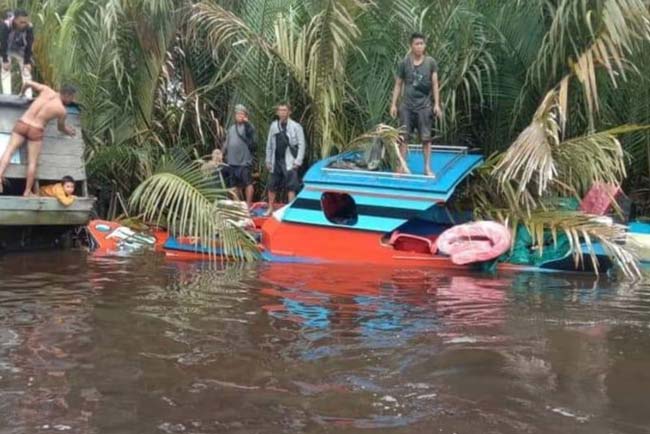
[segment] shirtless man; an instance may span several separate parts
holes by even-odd
[[[24,196],[32,196],[38,158],[41,152],[44,130],[50,120],[58,119],[58,130],[70,136],[75,136],[75,130],[65,124],[66,112],[65,106],[73,102],[77,90],[71,86],[63,86],[59,94],[48,86],[31,81],[26,81],[22,87],[21,96],[29,88],[39,93],[38,97],[33,101],[29,108],[15,126],[9,143],[0,161],[0,192],[2,192],[3,176],[13,154],[26,142],[28,146],[28,168]]]

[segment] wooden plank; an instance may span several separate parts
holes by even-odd
[[[84,144],[80,139],[74,138],[45,138],[42,148],[41,155],[74,155],[83,156],[84,152]],[[27,156],[27,148],[24,144],[19,150],[22,158]],[[5,136],[6,138],[6,133],[0,133]]]
[[[29,99],[19,97],[18,95],[8,95],[2,94],[0,97],[0,106],[4,107],[20,109],[21,110],[26,110],[31,103]]]
[[[95,198],[83,197],[78,198],[73,204],[68,207],[64,207],[54,198],[46,198],[40,197],[26,198],[14,196],[0,196],[0,226],[21,225],[84,225],[89,219]]]
[[[11,133],[17,121],[22,117],[24,113],[29,107],[32,101],[21,98],[16,95],[0,95],[0,132],[7,133]],[[66,122],[73,127],[80,133],[80,117],[77,110],[73,108],[68,108],[68,112]],[[51,120],[45,128],[45,137],[50,137],[59,138],[63,135],[58,130],[56,120]]]
[[[82,152],[75,154],[67,152],[60,154],[55,153],[53,154],[42,152],[39,158],[37,169],[37,177],[40,179],[57,180],[66,175],[71,176],[76,180],[86,180],[86,175]],[[24,178],[26,175],[26,164],[19,165],[11,164],[8,168],[5,175],[8,178]],[[22,146],[21,151],[21,161],[27,162],[26,148]],[[57,142],[56,144],[59,149],[66,147],[65,142]],[[45,150],[50,147],[50,143],[46,142],[43,146]]]
[[[43,146],[37,168],[37,178],[45,180],[58,180],[62,177],[67,175],[84,182],[86,176],[83,157],[84,153],[84,145],[81,134],[79,114],[73,110],[69,112],[67,121],[78,131],[76,137],[69,137],[59,132],[55,121],[51,121],[46,127]],[[21,118],[24,112],[29,106],[30,102],[13,95],[9,96],[0,95],[0,134],[10,134],[17,120]],[[24,178],[26,174],[27,152],[26,145],[20,148],[21,165],[10,165],[4,175],[8,178]]]
[[[68,137],[68,136],[58,130],[58,125],[56,119],[49,122],[44,131],[44,136],[47,137],[57,138]],[[66,119],[66,124],[73,127],[76,131],[76,137],[81,137],[81,128],[80,119],[78,115],[71,115],[69,114]]]
[[[58,139],[50,139],[46,138],[43,144],[41,154],[44,155],[77,155],[81,157],[84,153],[84,146],[82,141],[77,139],[62,138]],[[19,148],[21,155],[27,155],[27,148],[25,144]],[[5,132],[1,133],[7,141]]]
[[[84,169],[83,165],[61,167],[44,164],[44,165],[38,167],[36,177],[43,180],[58,180],[65,176],[72,176],[77,181],[82,181],[86,179],[85,169]],[[10,165],[7,169],[4,176],[7,178],[26,178],[27,166],[25,165]]]
[[[83,162],[82,155],[74,155],[76,156],[53,154],[55,155],[46,155],[40,154],[38,162],[39,166],[51,165],[57,167],[65,167],[70,166],[72,167],[83,166]]]
[[[84,153],[84,145],[82,141],[77,139],[45,139],[42,149],[42,155],[77,155],[81,157]]]
[[[23,113],[17,113],[9,111],[2,107],[0,107],[0,133],[11,134],[15,126],[17,121],[21,118]],[[48,138],[64,138],[68,136],[58,130],[58,125],[56,120],[52,120],[47,125],[44,131],[44,137]],[[65,123],[75,128],[77,133],[76,136],[80,141],[81,133],[81,127],[79,115],[68,115]]]
[[[59,169],[63,170],[68,169],[72,170],[83,171],[83,161],[77,157],[59,156],[49,156],[49,158],[43,159],[39,159],[37,166],[37,171],[43,171],[48,169],[52,170]],[[8,167],[26,167],[28,164],[21,164],[19,165],[13,164]]]
[[[5,210],[23,210],[42,211],[46,210],[50,211],[73,210],[83,210],[92,205],[96,199],[93,197],[78,197],[70,206],[66,207],[59,203],[58,200],[52,197],[27,197],[2,195],[4,196],[0,196],[0,209]]]
[[[76,226],[85,225],[90,219],[90,213],[83,211],[67,211],[63,212],[53,211],[45,211],[41,212],[33,211],[22,211],[18,210],[10,211],[0,210],[0,226],[30,226],[53,225]]]
[[[0,132],[11,134],[16,123],[20,118],[21,113],[17,113],[13,111],[7,110],[3,108],[0,108]]]

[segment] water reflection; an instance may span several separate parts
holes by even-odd
[[[642,433],[650,424],[645,397],[650,387],[650,295],[648,286],[549,274],[462,275],[430,270],[301,265],[226,266],[217,267],[145,257],[109,259],[73,254],[43,254],[1,258],[0,264],[0,432],[194,432],[323,432],[342,431],[425,432],[537,432]]]
[[[508,288],[511,278],[486,278],[440,274],[432,271],[358,267],[306,265],[289,269],[270,266],[260,270],[260,279],[264,284],[260,292],[271,298],[263,299],[263,307],[274,319],[291,321],[302,326],[302,337],[313,341],[331,338],[332,334],[341,334],[345,339],[316,347],[308,346],[301,355],[310,359],[338,354],[347,347],[375,349],[408,346],[411,339],[424,334],[444,336],[448,341],[464,338],[448,328],[456,323],[469,323],[486,328],[499,326],[503,319],[504,290]]]

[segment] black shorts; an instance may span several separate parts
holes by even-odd
[[[269,175],[268,190],[272,192],[276,192],[284,190],[295,192],[299,191],[302,185],[299,177],[297,169],[289,170],[290,171],[277,169]]]
[[[400,118],[401,126],[406,128],[405,138],[408,143],[413,138],[416,128],[420,136],[420,140],[424,143],[431,142],[433,138],[432,134],[433,124],[433,111],[431,107],[426,107],[419,109],[410,109],[403,105],[400,108]]]
[[[253,184],[251,173],[251,166],[238,166],[230,165],[228,172],[228,178],[227,182],[229,187],[242,188]]]

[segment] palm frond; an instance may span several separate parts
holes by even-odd
[[[248,217],[248,213],[239,206],[235,206],[226,201],[231,197],[231,192],[215,184],[215,180],[205,176],[199,163],[194,162],[188,163],[172,159],[163,161],[157,172],[138,186],[130,199],[130,204],[136,213],[140,213],[146,221],[166,226],[173,235],[190,237],[199,241],[198,245],[209,247],[219,245],[223,250],[225,257],[244,260],[252,260],[259,256],[255,241],[250,234],[236,225],[237,221]],[[213,250],[209,249],[207,255],[215,257]]]
[[[552,188],[571,194],[584,193],[593,183],[602,182],[620,185],[626,175],[624,153],[617,136],[646,129],[646,126],[627,125],[563,141],[562,137],[566,120],[567,101],[566,90],[568,77],[563,80],[560,87],[549,92],[535,114],[532,122],[519,136],[492,170],[492,174],[498,179],[500,187],[504,190],[511,187],[513,183],[517,185],[516,196],[521,199],[527,193],[526,199],[531,199],[530,194],[540,198]]]
[[[629,248],[624,245],[626,237],[626,226],[605,222],[595,216],[587,215],[577,211],[554,210],[550,211],[536,211],[527,215],[519,215],[509,210],[495,210],[484,216],[500,221],[507,225],[516,233],[518,225],[524,225],[532,240],[532,248],[536,251],[538,256],[542,256],[547,236],[550,235],[553,245],[557,245],[559,233],[565,235],[568,239],[570,253],[573,257],[576,269],[584,267],[584,260],[590,260],[594,271],[597,275],[599,266],[594,244],[599,243],[610,259],[628,278],[639,278],[641,274],[638,264],[638,260]],[[583,252],[583,248],[587,251],[588,259]]]
[[[196,27],[206,33],[214,50],[224,46],[253,48],[265,56],[267,61],[275,62],[275,67],[287,72],[310,103],[307,118],[313,121],[310,126],[318,143],[316,149],[320,148],[322,155],[328,155],[336,137],[335,128],[337,114],[341,111],[346,89],[345,68],[348,54],[356,48],[355,43],[360,33],[353,14],[364,9],[368,6],[359,0],[354,0],[343,3],[332,0],[323,1],[319,10],[304,24],[297,22],[292,12],[280,14],[274,20],[272,38],[265,34],[258,33],[246,22],[232,12],[220,6],[206,2],[200,2],[196,7],[196,13],[192,19]],[[242,58],[250,60],[250,55]]]
[[[575,61],[570,63],[574,73],[582,85],[590,118],[590,124],[593,125],[593,113],[599,111],[598,85],[596,77],[596,68],[600,66],[605,68],[612,82],[616,86],[618,73],[624,80],[628,62],[626,58],[633,53],[640,40],[650,39],[650,12],[646,3],[642,0],[610,0],[605,2],[599,29],[595,29],[596,37],[591,46],[580,55]]]
[[[231,47],[235,47],[243,45],[257,47],[270,55],[272,48],[263,35],[260,35],[243,20],[233,12],[213,2],[205,1],[201,1],[194,6],[194,12],[189,20],[193,25],[189,28],[194,32],[204,32],[211,43],[214,49],[226,45]]]
[[[601,183],[620,185],[627,175],[624,150],[618,138],[619,136],[648,130],[649,126],[623,125],[614,128],[566,140],[561,143],[554,154],[558,169],[558,179],[571,186],[579,193],[584,193],[595,183]]]
[[[361,10],[367,6],[360,1],[355,0],[344,3],[330,0],[325,2],[323,9],[312,18],[308,25],[296,33],[291,26],[281,24],[281,19],[276,23],[275,30],[277,50],[286,65],[293,73],[294,78],[303,86],[312,103],[313,117],[316,122],[314,126],[318,135],[321,156],[327,156],[335,143],[335,132],[336,116],[341,110],[345,95],[346,85],[346,73],[345,68],[348,55],[357,48],[356,42],[361,33],[352,12],[355,8]],[[364,55],[357,51],[358,55]]]
[[[561,0],[557,7],[549,6],[553,21],[539,52],[538,58],[531,68],[529,78],[538,82],[566,73],[566,65],[579,81],[583,90],[590,127],[594,127],[594,113],[599,111],[597,68],[604,68],[613,84],[617,84],[619,76],[625,80],[627,69],[635,67],[629,56],[638,49],[641,42],[650,39],[650,11],[645,0],[601,0],[594,2],[578,2],[571,0]]]
[[[447,2],[441,15],[436,7],[428,13],[437,17],[428,21],[428,28],[437,30],[430,33],[433,44],[433,54],[440,65],[440,92],[445,115],[441,120],[441,127],[443,135],[459,126],[463,119],[471,120],[473,110],[486,104],[487,91],[491,85],[492,77],[496,71],[496,63],[492,51],[492,41],[487,23],[482,15],[463,2]]]
[[[400,151],[401,136],[404,131],[384,124],[379,124],[373,131],[363,134],[352,141],[348,146],[349,149],[358,149],[363,151],[368,154],[378,151],[377,147],[380,146],[379,152],[383,157],[381,163],[389,168],[394,172],[401,170],[406,173],[410,173],[408,166]]]
[[[506,152],[503,157],[493,170],[492,174],[496,176],[502,186],[508,184],[512,181],[516,181],[519,186],[516,194],[520,195],[532,185],[537,185],[537,195],[541,195],[557,175],[557,170],[555,162],[552,157],[553,149],[557,147],[561,140],[561,125],[564,119],[564,114],[558,91],[553,89],[545,97],[534,116],[531,123],[519,136]]]

